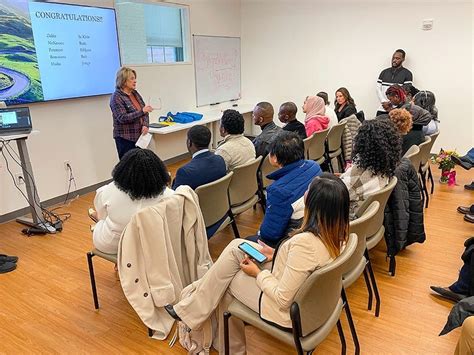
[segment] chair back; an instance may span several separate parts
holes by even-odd
[[[229,199],[231,207],[241,204],[253,198],[256,194],[258,189],[257,176],[257,171],[263,157],[259,156],[258,158],[253,159],[246,163],[233,169],[233,175],[229,187]]]
[[[304,139],[303,138],[304,148],[304,154],[306,159],[308,159],[308,153],[309,147],[311,143],[312,140],[314,140],[315,133],[312,134],[312,135]]]
[[[227,175],[217,180],[207,184],[199,186],[195,191],[199,199],[199,203],[206,227],[208,227],[214,224],[227,215],[230,209],[228,194],[228,189],[234,172],[229,172]]]
[[[349,234],[356,234],[358,238],[358,241],[356,249],[349,261],[345,265],[342,271],[343,275],[347,273],[356,268],[360,261],[364,257],[364,253],[366,248],[366,238],[370,236],[370,234],[367,234],[367,229],[370,225],[375,217],[379,209],[380,203],[377,201],[373,201],[364,212],[362,216],[350,222],[349,229]]]
[[[366,232],[366,236],[371,236],[378,232],[383,224],[385,207],[390,196],[398,181],[395,175],[384,188],[379,191],[368,196],[368,197],[362,204],[359,208],[356,213],[357,218],[360,218],[372,203],[372,202],[377,201],[379,202],[379,208],[376,214],[376,216],[371,219],[371,223],[367,225]]]
[[[261,163],[259,171],[259,175],[261,179],[263,188],[266,188],[273,183],[273,180],[267,178],[266,176],[277,170],[278,170],[278,168],[271,165],[269,159],[268,155],[264,157],[263,156]]]
[[[346,123],[347,122],[343,122],[333,126],[329,130],[327,137],[327,143],[328,151],[331,152],[335,151],[341,148],[342,144],[342,136]]]
[[[425,141],[418,146],[420,150],[420,162],[421,166],[423,166],[429,161],[430,155],[431,150],[433,143],[430,137],[431,136],[425,136]]]
[[[432,145],[434,145],[434,144],[440,133],[440,132],[439,128],[437,131],[430,135],[429,135],[432,141]]]
[[[320,327],[327,321],[336,308],[341,296],[342,286],[342,269],[353,254],[357,246],[357,236],[354,234],[350,234],[345,247],[341,254],[336,259],[325,266],[314,271],[302,285],[296,294],[294,302],[298,305],[300,315],[302,336],[306,336]]]
[[[325,130],[319,131],[314,133],[310,142],[307,149],[307,159],[317,161],[315,162],[322,163],[324,160],[325,146],[325,142],[329,132],[329,128]]]
[[[414,167],[416,172],[418,172],[421,162],[421,160],[420,149],[418,145],[412,145],[407,151],[403,157],[408,158]]]

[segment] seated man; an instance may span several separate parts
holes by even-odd
[[[181,185],[187,185],[194,189],[202,185],[212,182],[221,178],[226,175],[226,166],[223,158],[209,151],[209,146],[211,138],[211,131],[205,126],[200,125],[191,127],[187,134],[187,146],[188,150],[192,155],[192,160],[177,170],[176,176],[172,188],[175,189]]]
[[[451,285],[447,287],[435,286],[430,286],[430,288],[441,296],[450,300],[457,302],[467,297],[474,296],[474,237],[471,237],[464,242],[465,249],[461,257],[463,264],[459,272],[457,281],[456,281]]]
[[[236,110],[229,109],[224,111],[221,119],[220,128],[220,134],[224,138],[219,144],[214,154],[221,156],[226,163],[227,171],[231,171],[238,166],[246,163],[256,157],[255,148],[251,141],[243,135],[244,131],[244,117]]]
[[[270,147],[269,157],[271,165],[280,168],[267,176],[270,179],[275,180],[267,189],[267,206],[265,215],[258,234],[258,238],[273,248],[294,229],[298,228],[301,224],[304,212],[304,194],[311,181],[317,176],[321,175],[322,171],[320,167],[316,162],[304,159],[304,145],[302,140],[296,133],[292,132],[282,131],[275,138]]]
[[[260,126],[262,131],[253,141],[255,148],[256,152],[256,156],[266,156],[269,152],[269,146],[281,128],[276,125],[273,121],[274,110],[272,105],[267,102],[259,102],[255,107],[253,111],[252,116],[254,124]]]
[[[282,130],[288,131],[295,132],[299,135],[301,139],[307,138],[306,132],[305,125],[296,119],[297,107],[294,102],[284,102],[280,107],[278,115],[279,121],[285,124]]]

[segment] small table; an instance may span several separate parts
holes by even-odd
[[[167,127],[157,128],[150,128],[148,133],[154,134],[165,135],[185,130],[197,125],[204,125],[209,124],[211,125],[212,141],[212,147],[215,148],[217,147],[217,139],[218,135],[216,132],[216,122],[221,120],[222,114],[224,110],[220,108],[212,109],[207,111],[197,112],[203,114],[203,118],[201,120],[183,124],[176,123]],[[225,109],[234,109],[238,111],[243,115],[249,113],[253,111],[253,106],[247,104],[243,104],[236,107],[230,107]]]

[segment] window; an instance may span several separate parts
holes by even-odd
[[[158,3],[135,0],[116,0],[115,3],[121,52],[122,63],[128,65],[160,63],[190,62],[189,27],[189,10],[187,6]]]

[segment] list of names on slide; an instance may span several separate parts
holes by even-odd
[[[68,59],[64,52],[64,42],[57,38],[57,35],[52,33],[48,33],[46,36],[48,45],[49,57],[51,60],[51,66],[59,66],[63,65],[63,60],[64,60]]]
[[[91,40],[91,36],[86,34],[82,34],[78,35],[79,41],[78,40],[79,45],[81,64],[83,66],[89,66],[91,65],[92,49],[88,45],[90,38]]]
[[[114,12],[109,9],[63,5],[54,3],[29,2],[29,9],[38,63],[41,75],[41,83],[45,100],[72,97],[76,96],[78,92],[97,94],[113,92],[115,72],[120,66],[120,61]]]

